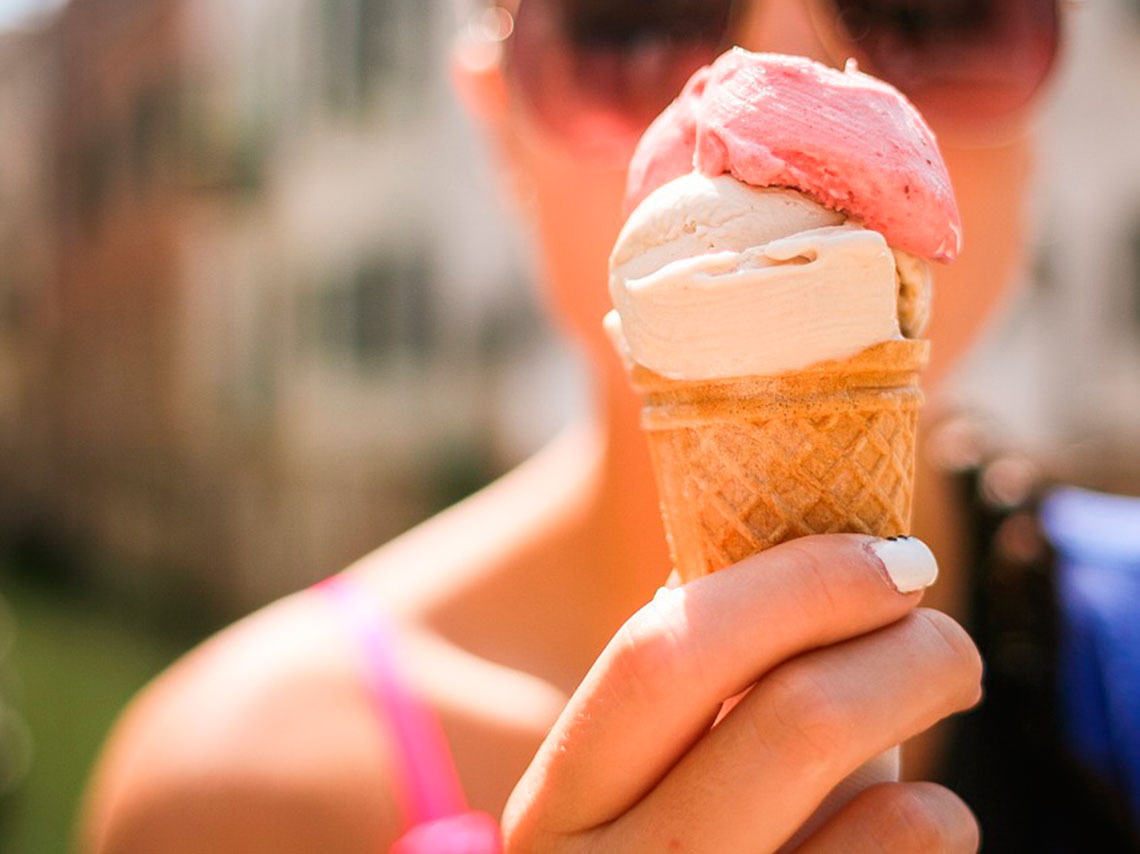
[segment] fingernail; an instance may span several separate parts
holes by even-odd
[[[875,540],[869,543],[869,549],[881,562],[892,584],[898,592],[906,594],[925,589],[934,583],[938,576],[937,561],[928,546],[918,538],[906,536]]]

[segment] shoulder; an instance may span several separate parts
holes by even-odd
[[[326,600],[299,593],[263,609],[220,633],[173,665],[133,701],[114,730],[96,770],[85,807],[84,850],[101,854],[211,852],[361,851],[373,854],[404,829],[393,786],[395,760],[384,726],[367,698],[357,643]],[[518,646],[519,628],[503,617],[504,587],[514,602],[543,577],[541,562],[531,558],[576,509],[570,481],[585,479],[580,466],[574,477],[553,477],[582,454],[573,447],[544,455],[478,495],[375,552],[349,571],[368,588],[375,605],[398,622],[403,675],[439,712],[471,806],[497,813],[566,700],[564,694],[500,651]],[[564,485],[561,491],[541,488],[551,482]]]
[[[274,605],[225,630],[179,661],[135,699],[116,727],[96,773],[86,810],[84,836],[89,852],[245,852],[306,850],[376,851],[377,833],[397,834],[401,820],[386,781],[390,779],[386,747],[333,624],[310,597],[297,596]]]
[[[349,854],[382,850],[402,833],[404,822],[395,796],[393,754],[385,728],[367,698],[353,641],[326,602],[312,595],[298,595],[275,604],[230,627],[176,663],[135,699],[117,724],[95,774],[85,811],[83,850],[100,854],[235,852],[337,851]],[[462,652],[432,634],[411,627],[400,632],[408,678],[439,710],[473,806],[498,811],[560,707],[561,696],[533,678]]]

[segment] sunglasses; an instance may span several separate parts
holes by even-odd
[[[494,38],[502,43],[507,76],[541,126],[576,151],[626,153],[650,122],[675,97],[694,70],[716,58],[737,37],[749,0],[516,0],[493,8]],[[804,0],[820,41],[836,64],[854,57],[860,69],[892,83],[918,107],[937,130],[954,135],[999,128],[1017,118],[1033,102],[1055,64],[1060,42],[1060,0]]]

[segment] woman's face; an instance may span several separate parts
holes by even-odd
[[[486,51],[477,55],[461,51],[455,67],[459,88],[496,143],[514,194],[535,230],[545,291],[558,320],[599,360],[610,361],[614,357],[601,329],[601,319],[610,306],[607,284],[607,260],[620,227],[626,165],[633,145],[585,155],[546,128],[504,74],[499,53]],[[960,205],[964,231],[964,250],[952,265],[935,264],[935,307],[929,336],[934,344],[928,379],[937,382],[965,350],[1013,280],[1023,248],[1023,201],[1029,173],[1030,151],[1026,132],[1007,133],[1002,142],[985,144],[955,142],[954,127],[936,125]],[[798,54],[831,62],[815,30],[804,0],[754,0],[742,8],[734,39],[747,49]]]

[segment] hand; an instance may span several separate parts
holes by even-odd
[[[929,551],[917,539],[895,543],[857,535],[827,535],[792,541],[674,590],[663,590],[620,629],[578,688],[509,800],[503,821],[507,852],[773,852],[794,834],[837,783],[870,758],[979,701],[981,662],[973,643],[957,624],[939,612],[916,608],[922,591],[903,593],[932,584],[937,571]],[[969,809],[950,791],[930,784],[894,784],[868,788],[804,842],[802,852],[972,852],[978,847],[978,830]],[[746,695],[713,727],[724,700],[747,691]]]

